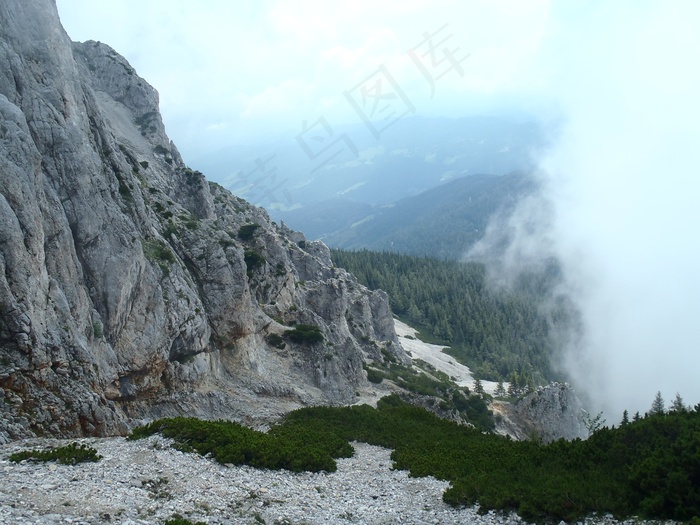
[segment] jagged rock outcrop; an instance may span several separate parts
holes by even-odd
[[[508,434],[517,439],[537,439],[546,443],[563,438],[569,440],[578,438],[586,439],[589,433],[585,418],[586,413],[579,399],[572,388],[566,383],[552,383],[528,394],[514,403],[494,403],[491,407],[497,415],[498,428],[501,433]]]
[[[396,337],[386,295],[362,288],[350,274],[332,266],[328,248],[272,222],[264,210],[255,208],[187,167],[167,136],[158,109],[158,95],[116,51],[98,42],[72,43],[61,27],[53,0],[4,0],[0,5],[0,440],[39,434],[57,436],[122,434],[135,419],[177,414],[245,419],[272,417],[304,403],[353,403],[357,390],[367,384],[362,362],[382,358],[381,348],[406,361]],[[300,322],[319,327],[324,341],[307,344],[284,340],[284,333]]]

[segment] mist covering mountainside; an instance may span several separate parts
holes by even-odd
[[[444,258],[456,258],[482,235],[491,213],[504,207],[511,208],[514,201],[533,184],[524,174],[533,168],[533,160],[546,143],[544,133],[538,123],[514,115],[451,119],[441,118],[409,117],[398,120],[378,137],[372,136],[364,125],[337,126],[332,128],[325,122],[310,124],[308,129],[293,137],[280,136],[242,146],[236,145],[195,159],[196,165],[210,177],[240,196],[267,209],[274,220],[280,221],[314,239],[321,239],[331,247],[387,250],[420,255],[428,253]],[[435,232],[439,232],[440,246],[436,245]]]

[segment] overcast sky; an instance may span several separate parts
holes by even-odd
[[[698,167],[700,108],[700,1],[487,0],[231,1],[56,0],[64,26],[73,40],[101,40],[126,57],[141,75],[159,91],[166,128],[187,160],[236,141],[244,142],[257,133],[300,132],[304,123],[326,118],[330,125],[357,122],[378,110],[367,93],[391,95],[392,112],[408,114],[454,116],[515,110],[551,118],[558,116],[563,124],[552,149],[540,160],[546,191],[542,197],[551,204],[552,219],[544,230],[522,236],[518,253],[552,253],[563,261],[572,298],[583,312],[586,329],[584,347],[569,351],[564,364],[597,404],[616,416],[624,409],[647,411],[657,389],[670,401],[677,390],[691,403],[700,403],[700,279],[698,270],[700,255],[700,171]],[[545,207],[531,206],[518,217],[536,214]],[[438,66],[425,54],[433,42]]]
[[[62,23],[73,40],[98,40],[108,44],[125,57],[159,92],[167,129],[186,159],[259,132],[270,133],[282,130],[301,131],[302,122],[324,117],[332,124],[362,122],[344,93],[349,92],[359,99],[361,85],[372,86],[379,78],[383,94],[401,92],[404,109],[410,114],[456,116],[503,108],[505,102],[524,111],[541,103],[542,85],[541,42],[557,26],[551,22],[557,11],[546,1],[435,0],[267,1],[208,0],[204,3],[179,0],[123,0],[108,2],[89,0],[57,0]],[[434,67],[429,52],[432,41],[438,66]],[[576,12],[575,3],[570,3],[569,12]]]

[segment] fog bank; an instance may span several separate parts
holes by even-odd
[[[621,2],[583,6],[578,17],[557,20],[543,48],[544,81],[558,101],[564,121],[550,150],[539,160],[542,194],[526,200],[507,221],[501,217],[470,257],[483,255],[504,231],[510,231],[511,243],[497,270],[502,279],[553,254],[563,265],[565,281],[560,292],[567,294],[580,310],[583,323],[583,338],[571,338],[563,344],[559,363],[570,374],[577,389],[589,397],[592,410],[605,410],[608,423],[617,423],[623,410],[647,412],[658,389],[669,404],[678,391],[687,403],[700,403],[700,278],[697,270],[700,253],[700,188],[698,158],[700,147],[700,75],[696,66],[700,52],[700,35],[697,31],[700,8],[694,3]]]

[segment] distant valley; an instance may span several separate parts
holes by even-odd
[[[330,247],[348,249],[367,249],[435,257],[442,259],[459,259],[483,234],[492,215],[499,211],[512,209],[520,198],[535,189],[535,180],[520,171],[501,176],[487,175],[466,176],[425,191],[415,196],[404,198],[391,205],[380,206],[337,200],[325,201],[315,206],[278,214],[286,224],[295,229],[303,230],[311,238],[323,240]]]
[[[377,139],[362,125],[339,127],[317,125],[294,137],[278,137],[267,142],[229,148],[194,160],[194,164],[211,178],[252,203],[266,208],[273,220],[280,221],[314,239],[323,240],[328,246],[348,249],[363,248],[395,251],[417,255],[429,254],[443,258],[456,258],[482,234],[490,215],[501,207],[511,206],[516,198],[533,187],[524,174],[533,170],[533,159],[546,144],[543,131],[536,122],[515,116],[501,117],[481,116],[456,119],[414,117],[399,120]]]
[[[390,127],[377,139],[363,125],[339,126],[334,127],[310,124],[307,132],[292,136],[282,135],[246,144],[239,144],[189,160],[193,165],[209,177],[251,203],[268,209],[275,219],[278,211],[287,211],[334,199],[379,205],[390,204],[457,178],[480,173],[500,175],[517,170],[527,170],[533,167],[533,160],[546,144],[544,131],[531,117],[517,116],[502,117],[480,116],[458,119],[413,117],[400,120]]]

